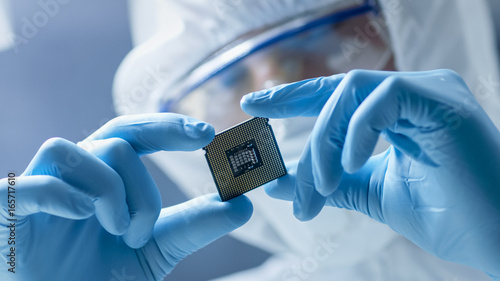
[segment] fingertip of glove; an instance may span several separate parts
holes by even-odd
[[[266,101],[268,101],[269,95],[269,91],[267,90],[264,90],[256,92],[250,93],[244,96],[240,101],[240,106],[244,112],[250,115],[254,116],[258,116],[262,115],[263,112],[267,110],[268,109],[264,106],[266,105]]]
[[[315,191],[310,192],[305,194],[298,189],[298,194],[297,192],[293,204],[293,211],[294,215],[298,220],[303,221],[309,221],[316,217],[321,211],[327,199]]]
[[[293,215],[300,221],[305,222],[303,221],[308,221],[312,219],[312,217],[307,214],[306,213],[300,203],[295,199],[293,202]]]
[[[264,185],[264,190],[268,196],[269,196],[275,199],[279,199],[280,198],[279,193],[277,190],[277,186],[276,181],[274,181],[269,183],[268,183]]]
[[[288,174],[283,177],[272,181],[267,183],[263,186],[264,190],[268,196],[275,199],[289,201],[293,201],[294,197],[294,193],[295,189],[294,190],[295,183],[294,185],[294,180],[290,174]]]
[[[263,100],[267,100],[267,99],[272,91],[271,89],[264,89],[266,90],[262,90],[246,94],[247,95],[244,95],[240,101],[240,104],[250,104],[258,102]]]
[[[349,162],[344,164],[343,162],[342,165],[345,172],[349,174],[353,174],[357,172],[361,167],[363,165],[359,165],[352,163],[352,161]]]
[[[187,131],[191,131],[202,135],[207,135],[214,134],[214,130],[213,126],[208,123],[205,122],[191,117],[187,117],[187,119],[185,123],[185,127]]]
[[[316,215],[311,215],[304,212],[299,208],[296,207],[294,202],[294,204],[293,213],[296,219],[297,219],[302,222],[306,222],[312,220],[315,216]]]
[[[334,191],[335,190],[329,187],[322,186],[318,186],[320,187],[316,187],[318,188],[316,189],[319,194],[325,197],[327,197],[331,195]]]
[[[248,197],[242,195],[225,202],[227,206],[226,214],[228,219],[232,221],[236,226],[240,226],[246,223],[251,217],[253,213],[253,205]]]
[[[213,126],[212,125],[202,121],[197,120],[193,118],[189,118],[187,123],[184,124],[185,131],[187,135],[193,139],[195,139],[201,143],[206,145],[212,141],[215,135],[215,130]]]
[[[140,237],[134,237],[130,235],[124,235],[123,238],[124,242],[130,247],[134,249],[138,249],[142,247],[149,241],[152,236],[152,232],[147,233],[147,234]]]
[[[253,94],[250,94],[246,95],[241,99],[240,104],[241,109],[246,113],[250,115],[254,115],[255,113],[255,107],[253,103],[253,100],[251,96]]]
[[[250,93],[245,95],[241,98],[240,102],[240,106],[242,107],[242,109],[250,103],[252,102],[252,97],[254,94],[255,93]]]
[[[352,174],[356,172],[360,169],[361,166],[353,160],[353,158],[349,156],[349,153],[344,150],[342,154],[341,160],[341,164],[344,171],[345,172],[349,174]]]

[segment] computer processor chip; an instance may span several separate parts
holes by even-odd
[[[216,135],[214,139],[210,144],[203,148],[206,152],[205,156],[211,171],[222,201],[227,201],[279,177],[286,175],[286,169],[277,144],[274,134],[267,118],[254,118],[226,130]]]

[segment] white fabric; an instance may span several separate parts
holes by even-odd
[[[231,281],[235,280],[242,281],[267,280],[295,281],[310,280],[347,281],[400,281],[404,280],[427,281],[492,281],[487,275],[469,268],[452,263],[443,261],[425,252],[403,237],[397,237],[391,241],[384,251],[366,254],[363,261],[347,267],[333,263],[317,261],[313,256],[300,259],[293,256],[275,256],[271,258],[258,268],[236,273],[228,276],[216,279],[213,281]],[[313,270],[316,264],[323,266],[328,266],[328,270]],[[257,271],[264,278],[255,279]],[[284,274],[277,269],[289,268]]]
[[[14,42],[13,37],[12,28],[11,26],[9,14],[7,8],[8,8],[8,4],[7,0],[0,0],[0,51],[3,51],[11,47]]]
[[[274,254],[273,258],[262,266],[221,280],[450,280],[486,280],[483,274],[461,266],[447,263],[429,255],[394,233],[387,227],[357,213],[328,207],[313,222],[301,223],[293,218],[291,204],[271,199],[260,188],[248,194],[255,206],[255,212],[250,222],[233,234],[240,239]],[[212,0],[168,0],[147,1],[131,0],[135,7],[132,11],[134,42],[138,44],[121,65],[115,78],[114,95],[117,112],[121,114],[157,112],[159,99],[173,82],[214,51],[248,31],[281,21],[294,15],[335,2],[350,2],[331,0]],[[498,87],[499,75],[490,17],[484,0],[418,0],[379,0],[387,18],[398,70],[412,71],[439,68],[451,68],[460,73],[497,124],[500,120],[495,114],[495,108],[499,109]],[[202,152],[193,153],[166,152],[150,156],[190,197],[216,191]],[[299,157],[313,119],[304,118],[279,121],[273,125],[286,162]],[[155,18],[145,20],[144,11],[157,11]],[[314,254],[318,250],[333,249],[327,256]],[[307,276],[289,273],[301,269]]]
[[[500,78],[495,36],[493,24],[487,1],[481,0],[476,1],[464,0],[442,0],[438,1],[426,0],[422,1],[400,0],[379,0],[385,12],[396,58],[396,66],[399,71],[415,71],[448,68],[454,70],[463,76],[476,98],[495,123],[500,129]]]

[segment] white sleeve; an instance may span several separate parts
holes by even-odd
[[[473,94],[500,129],[500,79],[494,27],[488,4],[485,0],[470,1],[466,0],[421,0],[417,1],[407,0],[379,0],[385,17],[387,21],[395,57],[396,69],[403,71],[418,71],[442,68],[446,68],[454,70],[464,77]]]

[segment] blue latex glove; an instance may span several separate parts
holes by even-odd
[[[6,245],[10,234],[7,209],[7,191],[9,183],[6,179],[0,180],[0,244],[1,253],[0,280],[162,280],[180,260],[245,223],[252,215],[252,205],[246,197],[239,197],[227,202],[221,202],[217,195],[203,196],[185,203],[161,210],[160,194],[153,180],[138,156],[162,150],[191,151],[207,145],[214,137],[214,127],[197,120],[174,114],[153,114],[122,117],[113,120],[82,142],[77,145],[63,139],[51,139],[42,146],[24,173],[15,180],[16,212],[15,247],[16,265],[14,274],[8,271],[7,256],[12,245]]]
[[[363,71],[353,71],[347,74],[308,80],[281,86],[247,95],[241,102],[243,110],[251,115],[274,118],[285,118],[299,116],[319,116],[298,164],[290,165],[289,175],[267,185],[265,190],[273,197],[293,201],[295,216],[302,220],[312,219],[326,205],[356,210],[386,224],[427,251],[443,259],[475,267],[500,280],[500,133],[474,98],[464,82],[456,73],[446,70],[410,73]],[[392,146],[387,152],[370,158],[380,133]]]

